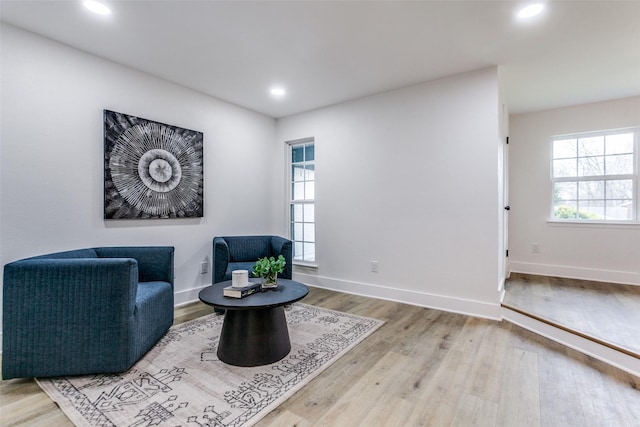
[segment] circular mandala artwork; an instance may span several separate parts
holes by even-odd
[[[158,192],[167,192],[174,189],[180,182],[182,174],[180,164],[176,158],[170,152],[160,149],[152,149],[142,156],[138,164],[138,173],[141,179],[146,186],[151,189]]]
[[[105,218],[162,218],[203,216],[203,196],[202,133],[105,110]]]

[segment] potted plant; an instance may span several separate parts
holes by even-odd
[[[253,274],[255,277],[259,277],[263,279],[262,284],[262,288],[273,288],[277,287],[277,274],[283,272],[286,261],[283,255],[279,255],[277,259],[273,257],[268,257],[260,258],[256,263],[253,269]]]

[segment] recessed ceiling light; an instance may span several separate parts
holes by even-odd
[[[534,3],[536,4],[531,4],[523,8],[519,11],[517,15],[519,19],[528,19],[533,17],[541,13],[544,8],[544,4],[540,3]]]
[[[104,4],[94,0],[86,0],[82,3],[87,9],[97,14],[104,15],[109,15],[112,11]]]
[[[271,95],[275,97],[283,97],[286,93],[286,92],[283,88],[279,87],[274,87],[270,89],[270,91]]]

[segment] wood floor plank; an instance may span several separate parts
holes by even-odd
[[[411,403],[406,400],[390,394],[386,394],[381,397],[376,404],[362,420],[356,420],[357,425],[368,426],[401,427],[407,426],[407,419],[411,409]]]
[[[523,426],[537,427],[541,426],[540,413],[540,387],[538,374],[538,356],[534,353],[514,348],[507,357],[504,369],[502,390],[498,414],[498,425],[507,426]],[[515,405],[511,403],[514,402],[519,402]]]
[[[623,418],[626,420],[640,420],[640,400],[639,396],[640,384],[640,378],[627,375],[616,369],[609,369],[607,368],[609,375],[619,386],[610,388],[610,392],[615,395],[616,399],[619,403],[619,407],[623,414]],[[603,371],[606,368],[602,367]]]
[[[365,418],[382,402],[389,399],[389,395],[394,393],[393,389],[406,381],[406,365],[412,361],[408,357],[392,352],[387,352],[371,369],[367,374],[363,376],[344,392],[338,401],[316,422],[316,426],[346,426],[357,425]],[[363,395],[368,397],[363,399]]]
[[[555,387],[543,387],[540,391],[541,422],[543,426],[563,427],[572,426],[582,426],[586,424],[583,412],[578,403],[581,399],[582,393],[575,383],[572,367],[572,362],[568,356],[566,350],[560,346],[550,346],[539,350],[539,356],[541,361],[538,366],[538,373],[541,384],[555,384]]]
[[[382,327],[342,357],[256,425],[262,427],[340,425],[376,427],[381,426],[547,426],[636,426],[640,415],[640,379],[511,324],[483,319],[314,288],[302,302],[386,320]],[[0,411],[2,426],[72,425],[39,388],[33,380],[0,381]],[[211,313],[210,307],[198,302],[175,309],[176,323]],[[548,281],[541,286],[544,296],[552,295],[553,285]]]
[[[2,422],[2,426],[36,426],[40,425],[45,426],[74,426],[57,406],[38,387],[38,391],[25,395],[21,398],[7,405],[3,403],[0,412]],[[58,420],[55,425],[52,420]]]
[[[310,427],[312,424],[305,419],[300,416],[289,411],[283,411],[273,418],[272,423],[280,427]]]
[[[450,425],[452,426],[467,427],[475,426],[479,427],[494,426],[498,425],[497,414],[498,416],[499,403],[480,398],[474,395],[469,394],[465,394],[460,397],[459,403],[455,409],[454,416]]]
[[[640,356],[640,286],[614,284],[582,280],[521,274],[512,274],[505,284],[506,291],[503,303],[512,306],[579,332],[623,348]]]
[[[468,352],[474,354],[472,372],[477,373],[469,378],[469,393],[483,400],[498,403],[501,395],[502,383],[495,379],[500,377],[504,371],[507,363],[507,357],[512,334],[506,324],[497,324],[491,320],[470,318],[468,323],[476,328],[478,335],[473,341],[469,341]]]
[[[599,427],[598,414],[607,413],[607,425],[614,426],[637,426],[638,418],[631,423],[626,417],[623,402],[619,400],[615,390],[619,389],[614,377],[614,381],[611,381],[612,377],[610,374],[615,368],[594,360],[588,356],[579,353],[574,356],[581,362],[572,365],[572,369],[576,386],[582,392],[578,403],[585,417],[585,426]],[[600,369],[592,369],[595,365]],[[640,398],[636,403],[640,405]]]
[[[468,384],[469,370],[472,364],[472,358],[467,357],[464,352],[456,349],[447,349],[447,354],[432,377],[422,379],[420,383],[424,384],[418,403],[414,407],[408,420],[408,425],[421,425],[425,423],[429,425],[450,425],[455,415],[455,410],[465,389]]]

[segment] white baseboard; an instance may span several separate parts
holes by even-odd
[[[397,302],[467,315],[495,320],[501,320],[501,308],[499,304],[499,295],[496,295],[496,304],[419,292],[371,284],[336,279],[309,274],[294,272],[293,279],[311,286],[352,294]]]
[[[514,261],[510,261],[510,273],[519,273],[566,278],[605,282],[633,285],[640,285],[640,273],[636,272],[596,269],[580,267],[565,266]]]
[[[198,296],[201,290],[211,285],[210,283],[199,287],[177,292],[174,293],[174,306],[177,307],[193,302],[200,300]]]
[[[502,311],[503,319],[551,340],[597,359],[631,374],[640,377],[640,359],[631,356],[615,350],[611,348],[540,321],[504,307],[503,306]]]
[[[506,291],[504,287],[503,288],[499,290],[499,302],[501,305],[503,301],[506,294]]]
[[[500,303],[504,294],[504,290],[497,292],[495,304],[440,295],[418,292],[402,289],[364,283],[330,278],[309,274],[294,272],[293,279],[311,286],[357,295],[403,303],[467,315],[495,320],[501,320],[501,310]],[[174,293],[174,305],[178,307],[199,300],[198,295],[200,291],[211,284],[207,284],[196,288],[181,291]]]

